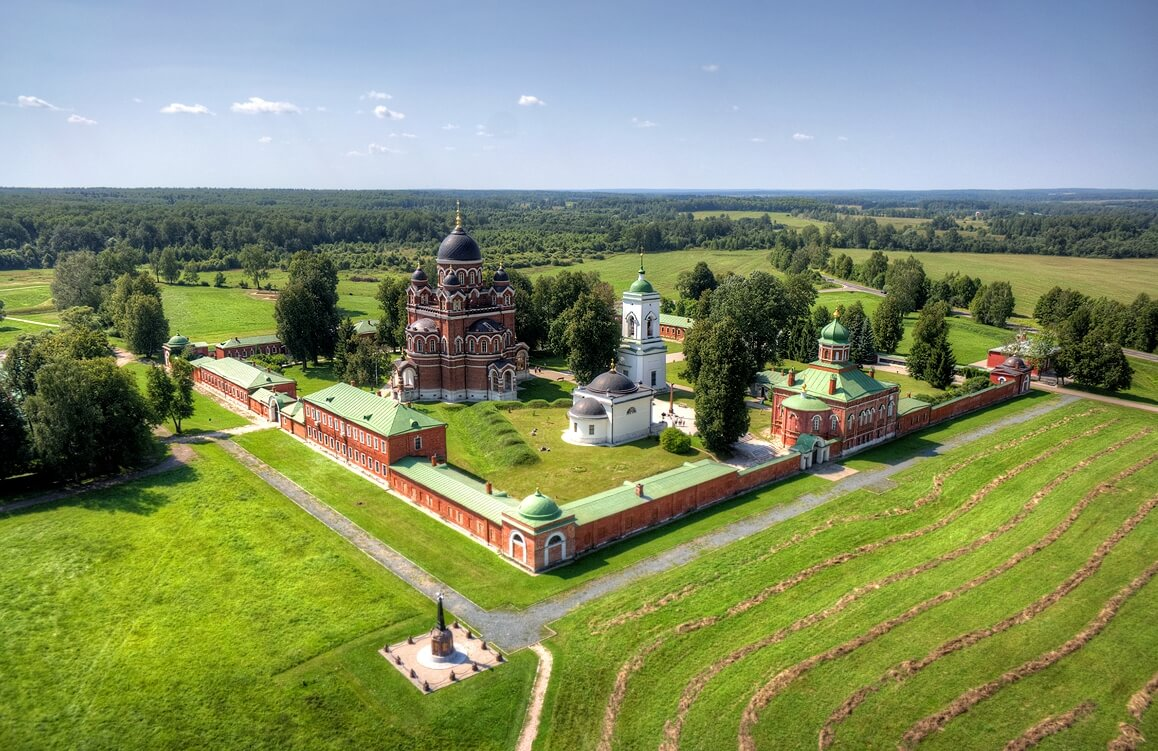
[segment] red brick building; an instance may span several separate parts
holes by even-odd
[[[441,243],[437,256],[437,280],[429,280],[421,267],[413,273],[407,295],[407,319],[404,357],[395,363],[392,388],[395,398],[403,401],[432,400],[452,402],[517,399],[517,383],[528,376],[529,348],[515,338],[515,292],[510,286],[509,277],[500,264],[490,285],[484,284],[482,256],[479,246],[465,231],[459,214],[454,230]]]
[[[693,319],[685,317],[666,314],[659,314],[659,335],[661,338],[680,342],[684,341],[687,333],[691,328],[694,323]]]
[[[263,335],[241,338],[235,337],[215,345],[214,358],[219,359],[227,358],[246,359],[258,354],[273,355],[280,354],[285,355],[289,354],[287,349],[276,335]]]
[[[230,359],[216,360],[208,356],[192,361],[194,382],[200,384],[246,409],[252,409],[251,397],[259,388],[296,398],[296,382],[280,374],[238,360]]]

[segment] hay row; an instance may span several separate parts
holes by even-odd
[[[1143,688],[1133,694],[1127,703],[1127,711],[1140,724],[1144,714],[1149,707],[1155,692],[1158,692],[1158,673],[1154,673]],[[1146,740],[1137,726],[1130,723],[1120,722],[1118,728],[1118,735],[1107,744],[1107,751],[1134,751]]]
[[[818,745],[821,751],[830,747],[834,740],[836,727],[850,716],[857,707],[891,680],[898,683],[906,680],[937,660],[1020,623],[1024,623],[1058,601],[1097,569],[1112,547],[1144,517],[1158,500],[1157,498],[1146,503],[1110,537],[1101,544],[1082,567],[1054,590],[1021,611],[991,627],[976,630],[948,641],[920,660],[907,660],[889,670],[876,682],[863,687],[852,694],[829,717],[820,731]],[[1122,471],[1113,478],[1091,489],[1047,535],[1016,554],[999,566],[982,575],[987,580],[1052,544],[1070,529],[1087,507],[1098,497],[1109,492],[1118,484],[1157,461],[1158,457],[1151,456]],[[1137,437],[1148,435],[1150,431],[1145,431]],[[1109,450],[1117,450],[1117,444]]]
[[[724,616],[710,616],[680,624],[673,629],[673,635],[684,635],[714,625],[724,619],[740,614],[789,589],[825,570],[878,550],[886,546],[916,538],[947,525],[974,507],[995,489],[1027,469],[1051,457],[1081,439],[1098,434],[1118,420],[1110,420],[1062,441],[1033,458],[1003,473],[974,494],[967,502],[943,518],[924,527],[861,546],[853,551],[833,556],[763,590],[759,593],[730,607]],[[619,709],[626,694],[627,684],[631,677],[642,668],[648,656],[665,643],[666,637],[661,635],[626,661],[617,674],[616,685],[605,708],[600,747],[601,751],[609,749]],[[673,734],[678,735],[682,721],[677,719],[677,724],[665,723],[665,739]],[[827,616],[814,614],[801,621],[815,618],[817,622]],[[960,467],[968,465],[971,461],[959,462]]]
[[[1025,503],[1020,511],[997,528],[963,545],[920,564],[857,587],[823,610],[811,614],[757,641],[742,647],[698,674],[683,690],[675,719],[665,722],[665,739],[659,748],[670,751],[678,747],[680,734],[688,712],[708,682],[724,669],[756,652],[781,641],[789,635],[808,628],[837,614],[868,594],[926,572],[955,559],[974,552],[1015,528],[1026,519],[1045,497],[1073,475],[1085,469],[1103,455],[1111,453],[1140,439],[1150,431],[1145,431],[1122,440],[1111,446],[1102,454],[1086,458],[1063,472],[1040,489]],[[999,484],[990,483],[982,491],[991,493]],[[1037,460],[1032,460],[1016,470],[1020,471]]]
[[[1004,751],[1026,751],[1032,748],[1046,738],[1059,733],[1073,726],[1076,722],[1092,713],[1096,706],[1093,702],[1087,700],[1070,710],[1059,715],[1048,717],[1028,729],[1018,737],[1009,741],[1004,747]]]
[[[968,690],[943,709],[918,721],[904,735],[898,748],[907,749],[913,748],[929,735],[942,729],[948,722],[997,693],[1000,689],[1045,670],[1063,658],[1079,650],[1100,633],[1115,617],[1123,605],[1158,573],[1158,562],[1154,562],[1149,567],[1116,593],[1103,607],[1095,618],[1081,631],[1062,645],[1020,665],[982,686]],[[1147,505],[1152,507],[1158,497],[1154,497]]]
[[[931,491],[915,501],[912,507],[897,507],[872,514],[859,514],[833,518],[805,532],[792,535],[789,539],[771,548],[764,554],[748,561],[747,565],[758,564],[784,550],[814,537],[838,525],[897,517],[912,513],[940,498],[944,482],[968,466],[1021,445],[1045,433],[1054,431],[1075,420],[1104,411],[1096,408],[1071,415],[970,456],[934,475]],[[620,614],[604,621],[590,621],[589,626],[592,633],[598,634],[653,613],[665,606],[683,599],[726,574],[722,572],[696,584],[687,585],[676,592],[670,593],[654,603],[648,603],[635,610]]]

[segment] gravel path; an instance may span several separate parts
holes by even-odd
[[[551,675],[553,663],[552,653],[540,644],[535,644],[530,647],[539,657],[539,662],[536,672],[535,681],[523,726],[516,747],[516,751],[531,751],[537,736],[544,699]]]

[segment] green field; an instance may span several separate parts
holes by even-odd
[[[0,662],[0,748],[13,749],[52,748],[438,749],[460,747],[466,737],[471,748],[510,749],[517,738],[536,663],[529,651],[514,655],[508,665],[430,697],[421,695],[375,652],[382,645],[429,629],[433,605],[270,488],[216,446],[200,446],[191,465],[153,478],[0,518],[0,634],[5,645]]]
[[[799,229],[805,226],[812,225],[819,227],[825,224],[824,222],[807,218],[798,217],[785,212],[770,212],[735,210],[728,211],[700,211],[692,212],[696,220],[724,215],[734,220],[746,218],[757,219],[767,214],[773,222],[781,224],[793,229]]]
[[[815,749],[826,722],[838,748],[894,748],[918,722],[968,691],[1071,641],[1120,590],[1154,564],[1158,468],[1152,418],[1136,411],[1078,403],[905,470],[887,486],[873,485],[581,609],[553,625],[560,634],[548,643],[556,659],[541,738],[543,749],[638,748],[735,748],[741,736],[755,748]],[[1089,642],[1077,641],[1073,652],[993,694],[924,739],[922,748],[999,748],[1045,718],[1092,700],[1095,711],[1055,738],[1053,748],[1101,748],[1115,735],[1130,696],[1147,682],[1158,664],[1158,636],[1151,621],[1158,604],[1158,583],[1142,579]],[[868,690],[847,719],[829,717],[862,686]],[[890,463],[900,458],[891,444],[863,456]],[[906,439],[908,456],[920,441],[938,441],[939,430]],[[911,674],[887,672],[929,655]],[[1146,736],[1158,731],[1153,710],[1140,729]],[[967,637],[958,650],[950,639]]]
[[[1128,358],[1130,364],[1133,369],[1132,385],[1129,389],[1121,391],[1110,391],[1099,388],[1084,388],[1074,383],[1067,383],[1068,387],[1084,390],[1095,393],[1158,406],[1158,363],[1132,358]]]
[[[911,254],[921,261],[929,278],[939,278],[954,271],[981,278],[983,282],[1007,281],[1011,284],[1015,298],[1015,313],[1030,318],[1037,299],[1054,286],[1074,288],[1092,297],[1105,296],[1129,304],[1139,293],[1146,292],[1153,297],[1158,291],[1158,259],[1104,259],[1031,255],[917,252]],[[873,251],[856,249],[833,249],[833,253],[846,253],[857,263],[862,262]],[[886,251],[890,259],[907,257],[910,253],[906,251]]]

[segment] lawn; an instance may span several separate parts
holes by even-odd
[[[519,384],[518,391],[519,400],[523,402],[540,399],[550,402],[564,398],[570,398],[571,394],[575,387],[574,383],[566,380],[558,379],[550,379],[543,377],[532,377]]]
[[[10,311],[6,311],[6,317],[0,321],[0,350],[6,349],[14,344],[19,336],[23,334],[37,334],[56,329],[59,319],[56,313],[19,314],[17,317],[44,324],[54,324],[52,325],[42,325],[15,320],[9,315]]]
[[[847,719],[830,724],[840,749],[897,746],[908,729],[967,691],[1062,645],[1081,631],[1117,593],[1154,562],[1158,518],[1139,510],[1158,486],[1157,441],[1141,431],[1152,422],[1141,412],[1079,403],[906,469],[886,485],[873,485],[575,611],[554,625],[559,635],[548,643],[556,658],[541,734],[544,749],[590,749],[607,737],[612,748],[654,748],[663,741],[684,748],[735,748],[741,735],[755,748],[816,749],[819,732],[833,712],[858,688],[874,687]],[[1103,631],[1065,658],[999,690],[925,740],[930,748],[999,748],[1034,724],[1090,700],[1094,713],[1058,736],[1056,748],[1101,748],[1115,735],[1129,697],[1150,679],[1158,658],[1158,634],[1152,626],[1158,591],[1152,581],[1127,599]],[[909,674],[891,671],[944,645],[950,652]],[[1073,575],[1077,578],[1042,606],[1034,605]],[[935,472],[943,478],[940,492],[931,491]],[[1158,728],[1151,713],[1142,732]],[[1033,605],[1027,617],[1006,619]],[[963,644],[949,641],[973,633]]]
[[[286,377],[294,379],[297,383],[297,391],[299,396],[307,395],[328,387],[335,384],[338,380],[333,376],[332,363],[324,362],[318,365],[311,365],[307,367],[300,365],[284,368],[283,373]]]
[[[182,433],[193,433],[239,427],[249,424],[249,420],[226,408],[195,390],[193,394],[194,406],[194,415],[182,421]],[[142,394],[147,394],[147,373],[152,366],[143,362],[138,361],[125,364],[125,369],[134,374]],[[172,430],[172,421],[167,421],[162,425],[168,430]]]
[[[5,646],[0,658],[0,746],[7,748],[169,749],[174,748],[318,749],[371,748],[439,749],[458,746],[468,737],[472,748],[511,749],[518,734],[536,663],[529,651],[514,655],[508,665],[431,697],[421,695],[374,651],[383,644],[430,628],[433,605],[273,490],[214,445],[195,447],[198,458],[187,467],[142,481],[0,519],[0,630]]]
[[[261,431],[238,436],[235,441],[432,574],[483,607],[523,607],[615,571],[742,518],[791,501],[802,494],[826,487],[828,482],[810,475],[797,476],[762,490],[720,503],[667,525],[594,552],[565,567],[533,577],[506,563],[494,552],[375,485],[279,431]]]
[[[935,279],[955,270],[981,278],[983,282],[1008,281],[1012,286],[1015,298],[1015,313],[1031,318],[1036,299],[1055,286],[1075,288],[1092,297],[1105,296],[1128,304],[1141,292],[1154,293],[1154,279],[1158,277],[1158,259],[1106,259],[1029,255],[919,252],[911,254],[921,261],[928,276]],[[833,249],[833,253],[847,253],[856,262],[861,262],[873,251],[856,249]],[[907,257],[910,253],[903,251],[886,251],[890,259]]]

